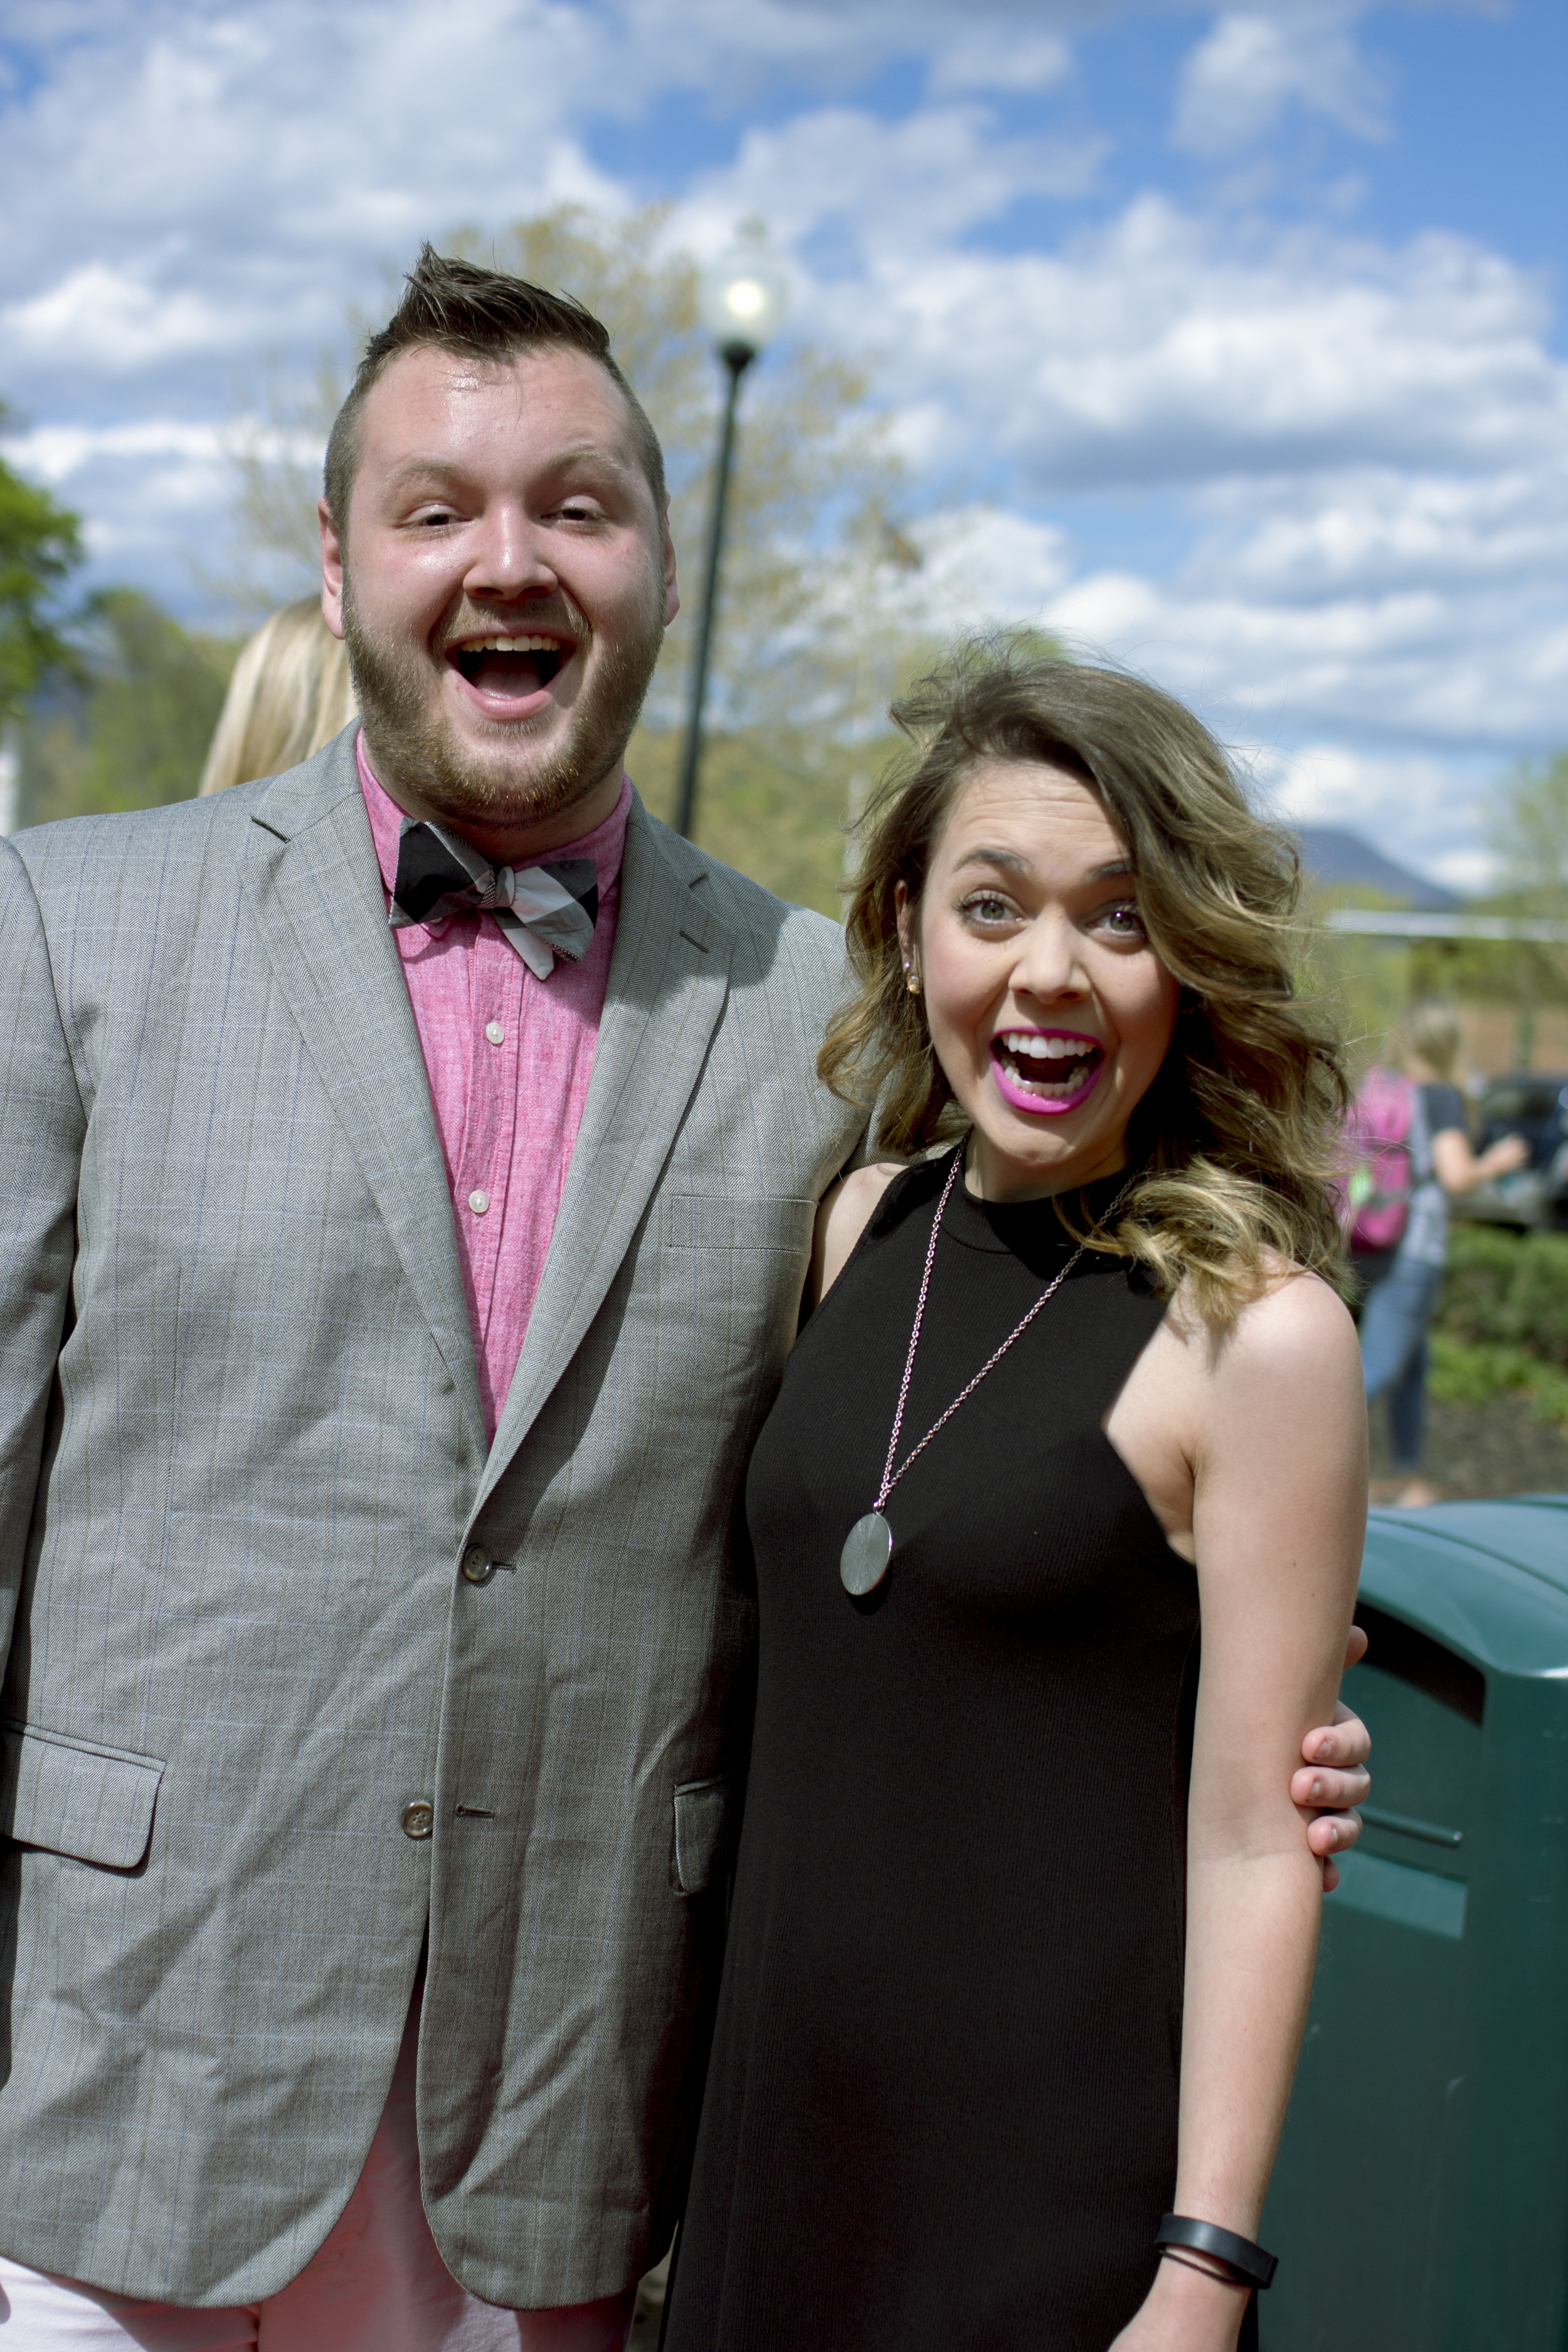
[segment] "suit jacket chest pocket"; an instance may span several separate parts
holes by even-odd
[[[658,1223],[659,1293],[670,1331],[684,1330],[706,1359],[709,1370],[725,1370],[753,1379],[777,1377],[794,1338],[809,1255],[816,1204],[812,1198],[790,1195],[738,1196],[674,1193],[663,1197]]]

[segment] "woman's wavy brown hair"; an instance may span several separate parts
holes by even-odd
[[[1040,762],[1078,776],[1094,791],[1133,858],[1139,910],[1157,955],[1182,987],[1175,1034],[1162,1070],[1133,1115],[1127,1139],[1131,1166],[1142,1170],[1113,1233],[1094,1233],[1090,1244],[1138,1260],[1163,1296],[1185,1284],[1204,1318],[1223,1327],[1283,1262],[1340,1277],[1342,1244],[1329,1190],[1348,1097],[1336,1037],[1297,998],[1294,973],[1301,941],[1300,860],[1291,839],[1254,814],[1219,744],[1180,703],[1136,677],[1048,656],[1006,635],[971,639],[892,707],[892,718],[913,747],[883,781],[861,821],[862,856],[847,919],[849,956],[859,991],[831,1026],[817,1067],[837,1095],[878,1105],[876,1144],[906,1158],[966,1130],[931,1044],[922,1002],[906,988],[895,913],[899,883],[918,910],[931,857],[959,789],[979,764],[994,761]]]

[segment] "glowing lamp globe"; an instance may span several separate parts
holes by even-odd
[[[760,240],[743,240],[724,254],[702,274],[700,298],[700,316],[721,352],[744,351],[748,358],[754,357],[777,332],[784,313],[788,290],[784,273]]]

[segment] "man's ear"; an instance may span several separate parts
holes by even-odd
[[[664,622],[666,628],[671,624],[680,609],[680,601],[677,579],[677,560],[668,523],[668,504],[667,499],[661,521],[663,547],[663,578],[666,591]]]
[[[343,549],[338,529],[326,500],[318,499],[317,509],[321,539],[322,583],[321,606],[324,622],[331,633],[341,640],[343,636],[342,608],[344,576]]]

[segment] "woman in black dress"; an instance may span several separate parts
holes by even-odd
[[[878,1095],[880,1135],[907,1162],[859,1170],[823,1204],[811,1316],[753,1456],[746,1495],[760,1602],[759,1705],[723,1989],[668,2329],[668,2352],[1213,2352],[1255,2341],[1255,2237],[1310,1990],[1321,1883],[1286,1789],[1302,1732],[1331,1708],[1353,1601],[1365,1504],[1364,1419],[1354,1329],[1330,1284],[1339,1241],[1326,1184],[1343,1096],[1336,1059],[1290,992],[1294,866],[1288,846],[1252,815],[1216,745],[1180,706],[1131,678],[991,648],[970,652],[897,713],[922,751],[875,808],[849,931],[861,991],[824,1049],[824,1076]]]

